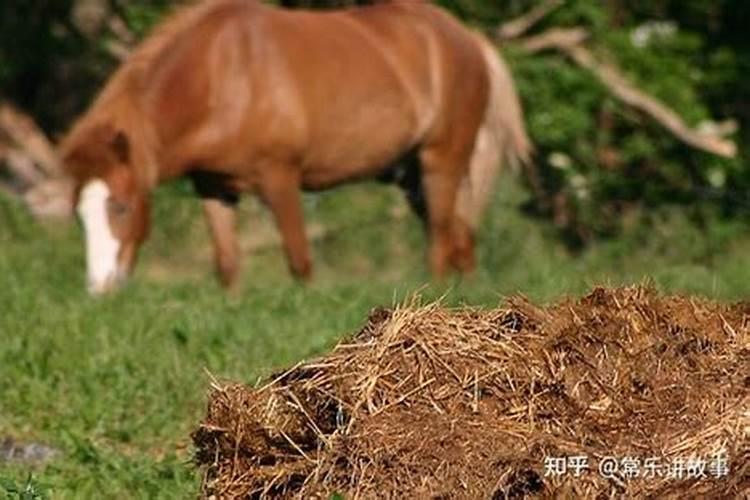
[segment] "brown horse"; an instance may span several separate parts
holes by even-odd
[[[473,234],[503,156],[524,159],[530,150],[511,77],[492,45],[440,9],[423,2],[396,2],[329,12],[286,11],[251,0],[206,0],[183,9],[164,22],[119,68],[86,114],[76,123],[61,145],[62,160],[76,181],[76,207],[85,227],[89,290],[97,294],[114,288],[133,268],[138,248],[149,232],[149,195],[161,181],[189,175],[202,199],[214,243],[219,276],[226,287],[235,286],[238,275],[238,247],[235,234],[235,204],[241,192],[256,192],[274,214],[292,273],[303,280],[312,274],[300,200],[302,190],[320,190],[348,181],[381,175],[407,153],[417,153],[426,203],[431,269],[440,277],[451,267],[468,272],[474,265]]]

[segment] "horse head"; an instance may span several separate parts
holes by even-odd
[[[92,127],[76,135],[75,141],[63,148],[63,165],[75,181],[74,204],[85,230],[85,239],[88,291],[94,295],[100,295],[115,289],[124,282],[133,269],[139,248],[148,235],[149,227],[149,194],[132,161],[131,143],[126,133],[107,124]]]

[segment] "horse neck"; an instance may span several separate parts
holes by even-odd
[[[137,174],[139,181],[143,188],[149,191],[153,190],[158,182],[159,178],[159,171],[157,155],[158,147],[156,136],[153,130],[153,125],[140,112],[133,116],[129,124],[132,153],[132,159],[131,163]]]
[[[130,163],[136,175],[139,184],[146,192],[150,192],[156,185],[159,177],[157,159],[158,146],[153,126],[147,118],[139,101],[137,89],[130,87],[124,89],[107,102],[106,100],[94,106],[103,108],[106,113],[110,115],[108,119],[115,128],[125,133],[129,142],[131,159]]]

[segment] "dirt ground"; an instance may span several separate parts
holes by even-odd
[[[407,304],[394,310],[375,309],[362,329],[322,358],[297,365],[256,388],[214,382],[206,416],[193,435],[197,461],[204,475],[202,494],[205,498],[562,498],[750,498],[750,303],[723,305],[692,297],[664,296],[646,287],[615,289],[598,288],[579,300],[564,300],[550,307],[538,307],[521,298],[512,298],[496,310],[446,309],[438,305]]]

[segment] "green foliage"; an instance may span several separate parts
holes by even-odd
[[[6,478],[0,476],[0,493],[4,493],[7,500],[47,500],[49,497],[48,492],[50,488],[46,485],[39,483],[34,479],[33,475],[29,474],[23,484],[17,483],[14,479]]]
[[[163,16],[168,11],[169,7],[172,3],[166,0],[153,0],[149,2],[128,2],[123,6],[124,16],[129,28],[140,38],[146,36],[149,31]]]
[[[583,27],[591,33],[590,47],[601,60],[617,64],[630,81],[676,111],[692,127],[731,117],[740,121],[741,136],[736,137],[743,153],[737,160],[722,159],[684,145],[648,117],[641,115],[609,96],[596,77],[554,52],[528,55],[513,49],[512,43],[507,45],[504,53],[509,59],[525,106],[527,125],[538,151],[536,162],[548,195],[539,206],[560,223],[565,231],[579,242],[596,235],[616,235],[635,208],[669,204],[690,205],[697,221],[713,210],[709,207],[722,207],[723,215],[744,218],[750,208],[744,193],[750,186],[746,163],[750,110],[739,102],[750,90],[750,51],[744,34],[750,15],[748,5],[738,1],[710,2],[699,0],[673,2],[575,0],[552,12],[530,34],[536,34],[553,27]],[[479,24],[491,31],[501,22],[526,13],[540,1],[487,2],[479,0],[441,0],[442,4],[473,24]]]
[[[743,193],[750,187],[750,179],[745,164],[747,131],[737,138],[743,154],[736,160],[723,159],[686,147],[654,121],[613,99],[595,76],[554,52],[530,55],[513,50],[512,44],[506,49],[525,108],[528,128],[538,151],[536,161],[549,199],[558,202],[539,205],[579,241],[598,235],[616,235],[635,208],[669,204],[690,205],[697,221],[712,212],[710,207],[722,207],[723,214],[744,217],[750,208]],[[738,119],[743,132],[750,122],[746,106],[736,106],[737,99],[747,87],[748,66],[737,62],[750,56],[745,40],[739,42],[740,24],[735,17],[739,11],[747,17],[748,8],[738,8],[737,2],[639,2],[580,0],[567,3],[546,17],[531,35],[553,27],[583,27],[591,33],[589,45],[600,60],[616,64],[630,81],[671,108],[692,128],[729,117]],[[538,2],[522,1],[494,4],[494,12],[479,19],[489,29],[497,24],[497,19],[508,19],[525,12]],[[469,0],[452,0],[444,3],[462,13],[480,14]]]

